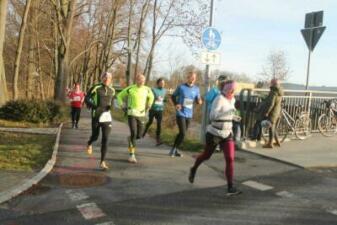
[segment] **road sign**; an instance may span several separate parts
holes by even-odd
[[[319,11],[315,12],[307,13],[305,16],[305,28],[308,28],[319,27],[323,25],[323,18],[324,12],[322,11]]]
[[[212,27],[208,27],[203,31],[202,38],[202,42],[205,48],[206,48],[209,50],[214,50],[218,49],[221,43],[221,36],[218,30]]]
[[[219,65],[221,62],[221,54],[217,52],[202,52],[201,55],[201,61],[203,64],[212,65]]]
[[[318,27],[314,28],[302,29],[301,31],[306,43],[309,50],[312,51],[313,51],[318,42],[326,28],[327,27]]]

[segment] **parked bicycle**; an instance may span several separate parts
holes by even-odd
[[[282,106],[281,115],[279,120],[277,123],[276,128],[279,138],[280,142],[284,142],[289,134],[291,134],[295,135],[298,139],[303,140],[307,138],[311,135],[312,128],[311,123],[309,112],[303,110],[303,106],[299,105],[298,107],[297,105],[297,113],[295,114],[295,118],[293,118]],[[268,138],[268,126],[264,126],[263,128],[262,126],[262,136],[265,142]]]
[[[337,133],[337,107],[336,102],[335,102],[332,100],[327,100],[329,101],[324,101],[323,104],[325,104],[326,108],[326,112],[321,115],[320,116],[318,120],[318,126],[319,130],[323,136],[327,136],[328,137],[332,136]]]

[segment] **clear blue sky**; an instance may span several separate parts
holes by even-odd
[[[215,67],[230,71],[248,74],[251,78],[256,78],[262,67],[266,62],[266,58],[270,51],[275,50],[283,50],[286,54],[292,72],[289,81],[296,83],[305,83],[308,52],[306,45],[300,31],[304,26],[304,18],[306,13],[314,11],[324,10],[324,20],[323,25],[328,27],[327,28],[315,49],[312,57],[310,81],[310,85],[316,85],[337,86],[337,0],[215,0],[215,9],[214,27],[218,28],[222,35],[222,43],[219,51],[222,55],[222,65]],[[192,57],[190,51],[179,41],[166,38],[159,46],[157,53],[159,57],[157,67],[164,68],[169,71],[169,61],[173,64],[195,64],[203,68],[203,66],[200,62]]]

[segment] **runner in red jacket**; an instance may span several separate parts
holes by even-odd
[[[82,106],[84,101],[85,93],[80,90],[80,85],[79,83],[75,83],[74,85],[74,89],[73,90],[69,90],[67,95],[70,100],[71,104],[71,114],[72,124],[72,128],[78,128],[78,123],[80,118],[81,110]]]

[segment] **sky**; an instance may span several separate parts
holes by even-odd
[[[221,65],[217,66],[212,66],[212,69],[221,69],[238,73],[244,73],[253,79],[257,78],[263,67],[266,63],[266,59],[270,52],[281,50],[285,52],[287,60],[291,70],[289,82],[301,84],[305,84],[308,55],[308,50],[300,31],[304,26],[305,14],[309,12],[324,10],[323,26],[327,27],[324,33],[316,47],[311,57],[311,66],[309,84],[312,85],[337,86],[337,0],[215,0],[214,25],[220,32],[222,36],[222,42],[220,47],[217,51],[221,53]],[[169,38],[164,38],[158,47],[157,53],[158,57],[157,67],[162,71],[169,72],[174,64],[177,67],[183,65],[194,64],[202,69],[204,66],[199,60],[193,57],[191,52],[180,40]]]

